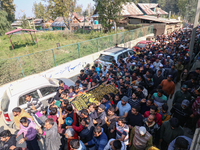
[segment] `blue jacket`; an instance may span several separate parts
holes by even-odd
[[[107,145],[108,139],[106,135],[103,131],[103,130],[102,128],[102,132],[100,136],[98,137],[94,137],[93,135],[93,139],[90,141],[88,143],[89,147],[91,145],[95,145],[95,149],[98,150],[104,150],[104,147]]]
[[[105,102],[107,103],[102,103],[105,107],[105,111],[107,112],[111,105],[110,101]]]

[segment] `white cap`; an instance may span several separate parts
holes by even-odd
[[[139,129],[140,134],[143,135],[146,133],[146,128],[143,126],[142,125]]]
[[[152,54],[151,50],[149,53]]]
[[[163,56],[163,54],[159,54],[159,56]]]
[[[162,63],[161,65],[160,63],[159,67],[163,67]]]
[[[167,58],[170,58],[170,56],[167,56]]]
[[[134,63],[133,61],[132,65],[136,65],[135,61]]]

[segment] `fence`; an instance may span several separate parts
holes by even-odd
[[[73,60],[93,53],[109,48],[115,46],[116,43],[120,44],[128,42],[152,33],[153,33],[153,26],[147,26],[145,27],[139,28],[137,29],[119,33],[90,40],[72,44],[59,47],[59,48],[50,49],[21,56],[4,60],[0,58],[0,85],[19,79],[23,77],[44,71],[56,66]]]

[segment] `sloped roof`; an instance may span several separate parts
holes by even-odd
[[[158,15],[156,14],[164,15],[169,14],[163,10],[160,8],[159,9],[159,4],[153,3],[138,3],[137,6],[147,15]],[[155,11],[154,11],[151,9],[155,9]]]
[[[12,26],[21,26],[22,25],[22,21],[16,20],[18,21],[14,21],[11,25]]]
[[[168,23],[166,24],[173,23],[180,23],[181,21],[175,19],[171,19],[161,18],[160,17],[158,18],[154,16],[151,16],[145,15],[143,16],[129,16],[130,18],[134,18],[146,20],[158,22],[163,23]]]
[[[123,16],[138,15],[143,15],[142,11],[136,6],[134,2],[128,2],[122,5],[123,9],[122,10],[122,14]]]
[[[43,19],[35,19],[34,22],[35,25],[38,25],[43,23]]]
[[[51,25],[51,27],[62,27],[60,26],[65,27],[67,26],[64,21],[63,17],[57,17]]]

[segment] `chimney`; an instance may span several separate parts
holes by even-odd
[[[171,15],[171,11],[169,11],[169,14],[168,19],[170,20]]]

